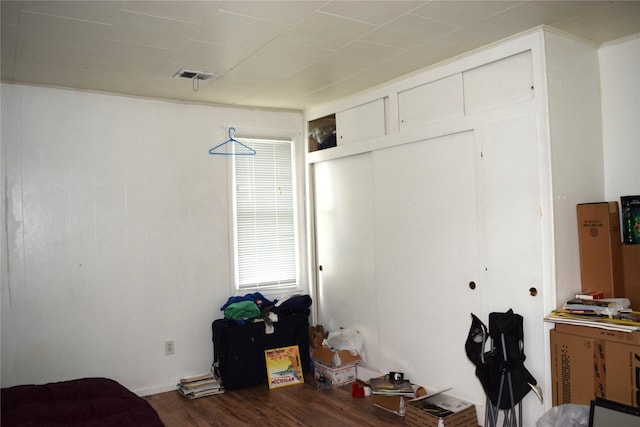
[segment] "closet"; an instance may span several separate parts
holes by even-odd
[[[512,310],[524,316],[526,365],[538,381],[547,399],[543,405],[531,392],[524,400],[525,425],[532,425],[551,405],[548,327],[543,321],[544,315],[580,287],[575,204],[603,197],[602,157],[597,49],[589,44],[543,27],[401,80],[304,113],[308,122],[335,114],[337,146],[307,153],[309,192],[312,196],[309,217],[314,245],[312,268],[318,307],[317,322],[326,328],[353,327],[364,336],[366,368],[378,371],[404,371],[406,377],[429,388],[453,387],[450,393],[476,403],[482,419],[484,394],[463,349],[473,313],[486,321],[490,312]]]

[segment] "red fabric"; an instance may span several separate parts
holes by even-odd
[[[6,427],[54,427],[58,426],[79,427],[129,426],[148,427],[162,427],[163,425],[158,415],[148,402],[133,393],[117,382],[106,378],[87,378],[41,385],[20,385],[1,390],[1,426]]]

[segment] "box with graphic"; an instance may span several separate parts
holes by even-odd
[[[625,196],[621,197],[622,220],[623,240],[624,244],[640,244],[640,195],[635,196]]]

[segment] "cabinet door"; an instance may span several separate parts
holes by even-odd
[[[336,113],[336,121],[337,145],[344,145],[385,135],[386,130],[385,111],[384,99],[380,99],[343,111]]]
[[[376,325],[370,321],[375,310],[375,294],[372,290],[374,273],[373,257],[372,168],[370,152],[360,155],[352,156],[316,163],[313,167],[315,207],[317,275],[318,322],[329,331],[335,331],[342,327],[356,328],[363,336],[367,345],[375,346],[377,342]]]
[[[465,72],[463,74],[465,114],[475,113],[527,101],[533,99],[533,72],[531,51],[526,51]]]
[[[407,90],[398,93],[399,126],[400,132],[411,128],[422,126],[457,117],[464,116],[462,74],[457,74]]]
[[[535,116],[530,116],[484,126],[476,130],[482,148],[482,199],[480,203],[484,226],[485,277],[478,284],[486,320],[489,312],[504,312],[510,308],[524,317],[524,350],[527,357],[525,365],[544,390],[544,366],[547,355],[544,351],[543,297],[542,268],[542,215],[549,214],[541,211],[538,142]],[[524,425],[532,425],[544,412],[544,408],[532,392],[524,398]],[[537,289],[537,295],[532,295],[530,288]]]

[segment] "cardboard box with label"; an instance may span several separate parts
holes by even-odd
[[[556,329],[550,331],[552,384],[552,397],[554,406],[571,403],[587,405],[597,396],[632,406],[640,407],[640,345],[636,344],[640,332],[624,333],[629,335],[610,334],[597,328],[569,325],[556,325]]]
[[[336,387],[355,382],[357,377],[356,363],[352,363],[335,367],[325,365],[316,361],[314,364],[314,377],[319,385],[326,387]]]
[[[625,293],[623,278],[622,246],[618,202],[604,202],[600,203],[577,204],[578,231],[580,254],[581,286],[582,290],[595,290],[602,291],[605,298],[624,297]]]

